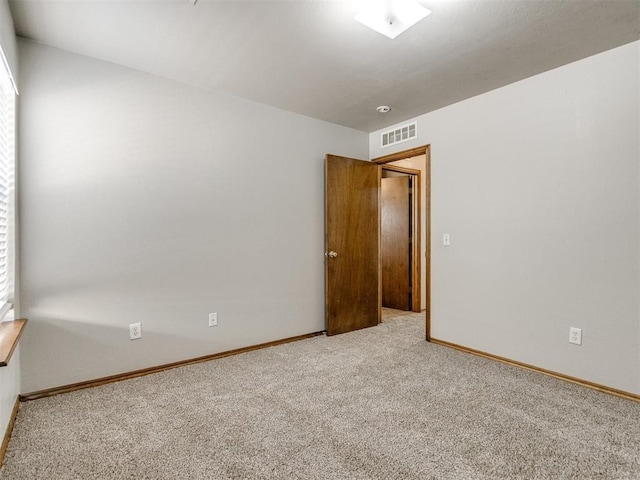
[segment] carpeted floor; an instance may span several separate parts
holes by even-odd
[[[0,476],[1,480],[124,479],[444,479],[640,479],[640,405],[562,381],[425,342],[423,316],[395,314],[378,327],[333,337],[320,337],[22,404]]]

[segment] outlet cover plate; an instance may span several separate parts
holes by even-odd
[[[139,339],[140,339],[142,335],[141,328],[141,323],[135,323],[129,325],[130,333],[130,340]]]
[[[573,327],[570,328],[569,342],[573,344],[580,345],[582,344],[582,329]]]
[[[209,316],[209,327],[217,326],[218,324],[218,322],[217,313],[210,313]]]

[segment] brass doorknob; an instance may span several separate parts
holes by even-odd
[[[325,255],[331,258],[336,258],[338,254],[334,251],[331,251]]]

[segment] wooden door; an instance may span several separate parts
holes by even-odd
[[[411,310],[411,246],[410,242],[411,228],[411,208],[410,189],[411,179],[409,175],[395,177],[383,178],[381,192],[381,244],[382,306],[406,311]]]
[[[325,278],[326,330],[328,335],[343,333],[380,324],[381,301],[379,271],[380,167],[372,163],[349,158],[327,155],[325,165]]]

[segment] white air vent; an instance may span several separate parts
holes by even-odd
[[[412,139],[417,138],[417,122],[416,122],[402,126],[390,131],[382,133],[381,138],[381,143],[382,147],[384,147],[392,145]]]

